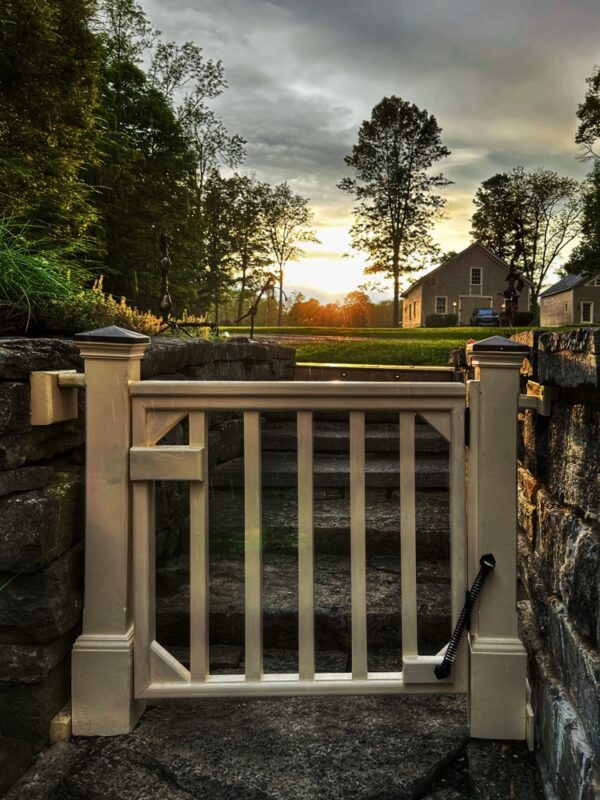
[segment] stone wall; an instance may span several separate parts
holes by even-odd
[[[574,332],[530,334],[518,337],[533,348],[524,371],[529,378],[557,390],[549,418],[530,411],[522,413],[519,474],[520,568],[525,597],[520,603],[522,630],[529,656],[538,753],[543,768],[558,798],[600,798],[600,350],[600,329],[582,329]]]
[[[69,699],[69,651],[79,630],[82,602],[84,451],[83,392],[80,392],[79,420],[33,429],[29,420],[29,373],[35,370],[84,369],[77,348],[70,342],[46,339],[0,339],[0,795],[4,780],[15,779],[34,754],[47,744],[50,720]],[[184,380],[260,380],[293,378],[294,350],[244,341],[224,343],[195,339],[160,339],[155,339],[142,360],[142,378]],[[240,420],[216,414],[212,417],[209,444],[212,462],[236,455],[241,447]],[[169,510],[182,486],[166,483],[157,497],[157,557],[167,557],[177,546],[175,539],[181,526],[171,529]],[[175,440],[182,439],[182,426],[172,434]]]

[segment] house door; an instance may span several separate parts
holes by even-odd
[[[466,295],[459,295],[459,302],[458,325],[468,325],[472,314],[475,308],[486,307],[484,308],[492,307],[492,296]]]

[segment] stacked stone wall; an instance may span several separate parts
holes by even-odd
[[[520,415],[519,516],[520,527],[519,538],[520,570],[524,594],[520,609],[523,636],[529,655],[538,755],[548,780],[559,798],[600,798],[600,331],[589,328],[567,333],[528,334],[518,337],[532,346],[532,354],[524,369],[525,376],[556,390],[549,418],[528,410]]]
[[[84,468],[85,455],[84,392],[80,392],[78,420],[34,429],[30,423],[29,374],[36,370],[83,370],[83,363],[73,342],[45,339],[0,339],[0,795],[5,781],[15,780],[34,754],[47,745],[50,720],[69,699],[71,646],[79,631],[83,600]],[[268,344],[163,338],[154,340],[142,360],[142,379],[175,380],[268,380],[293,378],[295,351]],[[173,526],[170,513],[184,488],[178,484],[163,484],[157,498],[157,558],[165,558],[177,548],[180,525]],[[212,462],[230,458],[241,450],[241,420],[223,415],[212,416],[209,445]],[[182,424],[171,436],[174,441],[184,441],[185,428]]]

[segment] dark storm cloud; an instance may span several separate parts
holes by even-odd
[[[343,159],[353,144],[358,126],[383,95],[398,94],[435,114],[453,154],[442,166],[455,185],[447,192],[454,208],[464,204],[483,178],[518,164],[547,167],[580,177],[587,169],[575,160],[576,107],[585,92],[585,78],[600,59],[600,6],[593,0],[370,0],[141,0],[148,13],[167,38],[196,40],[210,57],[223,59],[230,87],[217,105],[228,126],[248,139],[247,170],[266,180],[289,180],[326,214],[332,215],[350,208],[349,199],[334,187],[345,173]]]

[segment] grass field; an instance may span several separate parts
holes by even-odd
[[[363,364],[426,365],[446,365],[450,350],[464,346],[468,339],[481,339],[493,335],[510,335],[531,328],[495,328],[491,329],[464,327],[399,329],[387,328],[320,328],[272,327],[255,329],[255,336],[281,336],[281,343],[295,347],[297,362]],[[249,333],[249,328],[227,328],[231,335]]]

